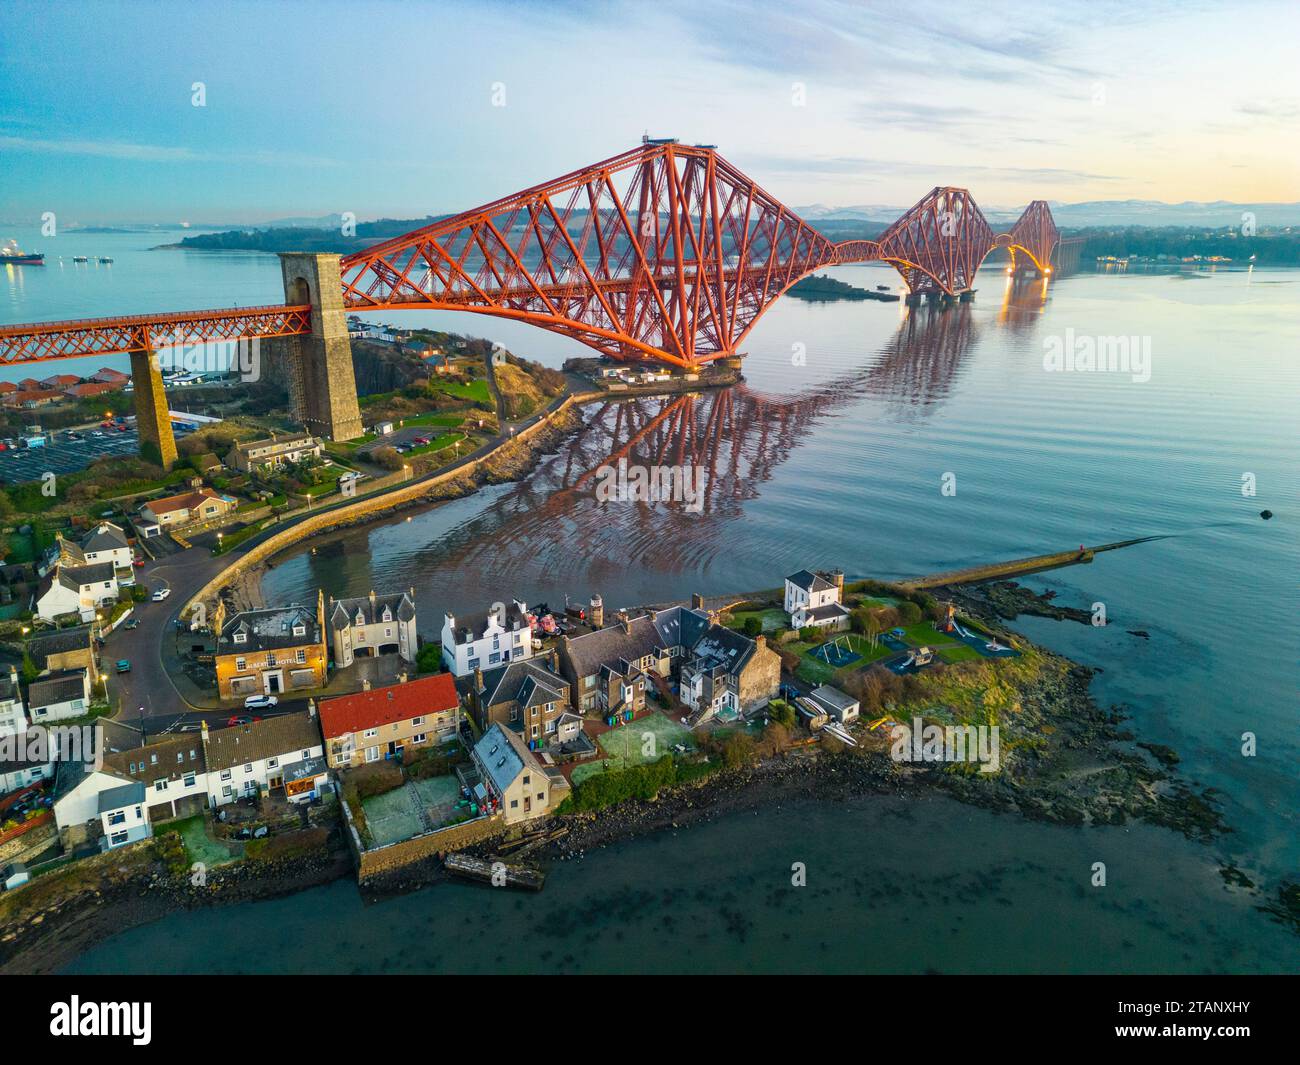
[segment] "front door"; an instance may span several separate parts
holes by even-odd
[[[282,675],[278,672],[265,674],[265,685],[267,694],[279,694],[282,690]]]

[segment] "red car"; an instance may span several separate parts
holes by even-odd
[[[262,718],[257,716],[252,717],[245,715],[232,715],[227,722],[227,727],[233,727],[241,725],[247,725],[262,720]]]
[[[145,566],[145,561],[141,559],[133,559],[133,565],[137,568],[141,568]]]

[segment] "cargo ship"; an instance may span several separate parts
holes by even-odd
[[[40,253],[25,253],[20,251],[15,241],[11,239],[0,249],[0,265],[30,265],[35,266],[44,265],[44,255]]]

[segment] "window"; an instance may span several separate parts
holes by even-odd
[[[272,769],[277,768],[278,764],[278,758],[274,758],[267,759],[267,768]]]
[[[423,716],[416,716],[411,719],[410,722],[412,726],[418,726],[423,724]]]
[[[364,731],[363,734],[363,738],[369,739],[377,737],[377,729],[372,728]]]
[[[426,738],[426,733],[418,733],[412,737],[412,744],[419,744],[425,742]]]
[[[379,757],[379,748],[376,746],[371,746],[366,749],[366,762],[372,762],[377,761]]]
[[[252,772],[253,768],[251,763],[245,763],[244,770],[245,774],[248,774]]]
[[[233,642],[237,644],[242,644],[247,642],[247,633],[240,631],[238,631],[233,634]]]
[[[110,836],[110,844],[114,846],[120,845],[126,843],[128,838],[128,834],[125,830],[120,832],[114,833]]]
[[[522,783],[525,787],[529,786],[530,782],[530,774],[524,774]]]
[[[223,781],[227,781],[231,779],[231,770],[223,770],[220,775],[220,779]]]
[[[183,784],[186,788],[195,786],[196,781],[196,776],[193,772],[185,774],[183,778]]]
[[[155,782],[154,787],[156,792],[164,792],[168,786],[168,781],[164,780],[159,780]]]
[[[390,625],[389,627],[385,627],[384,632],[385,637],[392,637],[392,629]]]
[[[222,796],[228,798],[233,796],[233,790],[231,786],[227,785],[222,787]]]
[[[115,811],[109,814],[108,823],[111,826],[122,824],[125,822],[125,813],[122,811]]]
[[[547,734],[551,734],[555,732],[557,727],[557,723],[555,719],[551,719],[546,722],[545,731]]]
[[[511,808],[514,809],[518,807],[518,800],[511,800]]]
[[[518,706],[512,705],[510,710],[509,719],[512,723],[518,720]]]
[[[294,625],[293,630],[293,635],[301,637],[306,635],[306,629],[305,624],[299,623]]]
[[[277,657],[274,652],[268,652],[266,656],[266,665],[269,667],[274,667],[278,665]]]
[[[183,764],[184,760],[184,752],[177,752],[177,762]]]
[[[295,655],[297,665],[298,664],[305,664],[306,660],[306,654],[305,649],[298,649]]]
[[[150,763],[156,765],[158,759],[156,753],[152,753],[150,757]]]
[[[501,660],[501,656],[499,652],[492,652],[489,657],[489,664],[499,664]]]
[[[236,670],[240,672],[246,671],[247,663],[245,658],[240,657],[236,659]]]
[[[480,665],[480,661],[477,657],[468,659],[468,667],[472,670],[478,668]]]
[[[532,738],[537,738],[539,735],[539,726],[534,724],[531,729],[531,734]]]

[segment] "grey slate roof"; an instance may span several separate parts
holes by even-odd
[[[639,661],[642,657],[660,652],[668,646],[648,613],[630,619],[627,632],[619,623],[579,636],[570,638],[562,645],[579,679],[597,673],[605,663],[616,665],[620,659]]]
[[[363,617],[362,624],[381,623],[385,607],[389,610],[394,621],[408,621],[414,619],[416,613],[413,599],[407,591],[380,595],[332,600],[328,615],[329,628],[339,631],[354,624],[359,611]]]
[[[652,618],[666,647],[678,646],[688,649],[692,648],[710,625],[708,611],[681,606],[655,612]]]
[[[120,809],[135,804],[143,804],[146,793],[145,785],[138,780],[101,792],[98,797],[98,812],[101,814]]]
[[[461,615],[454,615],[453,637],[456,644],[465,644],[481,638],[485,635],[491,614],[490,610]],[[506,631],[514,631],[528,625],[526,611],[520,608],[519,603],[513,602],[506,606],[503,624]]]
[[[809,618],[819,621],[831,618],[846,617],[850,615],[850,610],[837,602],[814,608],[804,608],[804,614]]]
[[[475,759],[492,782],[498,795],[503,794],[524,768],[524,759],[511,741],[509,730],[503,729],[499,724],[495,724],[484,733],[474,749]]]
[[[297,647],[322,641],[315,610],[304,606],[293,606],[246,611],[233,615],[223,628],[218,643],[217,653],[224,655],[255,651]],[[296,623],[305,626],[305,635],[294,635],[293,630]],[[246,636],[244,643],[236,642],[234,638],[238,632]]]
[[[115,773],[152,785],[156,780],[177,778],[191,772],[198,773],[205,771],[205,758],[201,739],[198,733],[188,733],[143,746],[104,754],[103,766]]]
[[[540,663],[544,660],[521,660],[483,673],[483,689],[481,695],[483,706],[492,706],[509,701],[519,701],[523,706],[532,705],[531,701],[545,702],[562,700],[569,683]]]
[[[78,669],[64,671],[32,681],[28,689],[28,706],[34,708],[48,706],[85,697],[85,670]]]
[[[116,572],[112,563],[97,563],[81,566],[60,564],[57,571],[59,583],[72,591],[79,591],[82,587],[106,583],[114,581]]]
[[[810,693],[811,698],[825,707],[829,710],[850,710],[859,705],[858,701],[837,688],[827,685],[821,685]]]
[[[102,522],[86,534],[79,543],[64,542],[64,549],[69,555],[82,561],[87,553],[115,550],[129,547],[128,539],[121,528],[110,522]]]
[[[734,676],[739,674],[756,650],[755,642],[737,631],[713,624],[692,650],[691,664],[700,669],[718,671]]]
[[[208,771],[220,771],[247,763],[272,757],[301,759],[302,752],[315,747],[324,747],[318,718],[306,710],[269,718],[249,724],[211,731],[204,745]]]
[[[42,669],[48,668],[47,664],[49,656],[76,650],[88,650],[90,646],[90,626],[84,625],[65,629],[33,634],[28,638],[27,649],[36,665]]]
[[[805,569],[789,576],[785,579],[808,592],[830,590],[835,586],[819,575]]]

